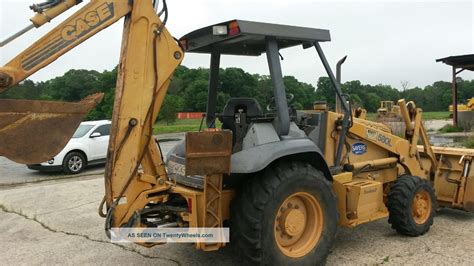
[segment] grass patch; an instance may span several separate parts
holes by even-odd
[[[450,113],[451,112],[446,112],[442,111],[444,112],[423,112],[422,117],[423,120],[432,120],[445,119],[449,119]],[[372,120],[373,122],[376,118],[377,113],[367,113],[367,120]]]
[[[198,131],[200,126],[201,120],[202,119],[178,119],[173,123],[167,124],[166,122],[162,121],[158,121],[154,126],[153,134],[157,134],[174,133],[183,132]],[[220,128],[222,124],[218,121],[216,121],[216,127]],[[205,120],[203,123],[203,127],[205,127]]]
[[[444,112],[423,112],[422,117],[425,120],[442,119],[449,119],[450,113],[451,112],[445,111],[447,112],[442,111]]]
[[[449,124],[446,125],[439,129],[439,132],[444,133],[462,132],[464,131],[462,127],[456,127]]]
[[[474,139],[470,138],[471,139],[468,139],[464,141],[463,141],[462,145],[467,148],[473,148],[474,150]]]

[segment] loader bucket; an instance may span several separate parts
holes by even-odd
[[[102,93],[91,95],[76,103],[48,101],[0,99],[0,155],[18,163],[27,164],[34,164],[48,161],[60,152],[70,139],[81,122],[87,113],[101,101],[103,97]]]

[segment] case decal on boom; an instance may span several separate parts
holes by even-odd
[[[113,3],[109,4],[105,3],[101,5],[94,11],[87,13],[84,18],[80,18],[75,21],[74,25],[68,25],[63,28],[62,33],[62,38],[67,41],[74,40],[86,34],[98,26],[110,19],[114,16],[114,10]]]
[[[79,38],[92,31],[96,28],[114,17],[114,7],[113,3],[105,3],[97,7],[94,11],[86,13],[83,18],[78,18],[73,25],[68,25],[64,26],[61,32],[61,35],[56,37],[40,51],[27,56],[23,59],[22,64],[23,69],[27,71],[31,70],[43,61],[68,46]]]

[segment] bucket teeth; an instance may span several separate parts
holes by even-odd
[[[26,100],[20,100],[0,99],[0,156],[4,156],[13,161],[25,164],[34,164],[44,162],[51,159],[60,152],[70,139],[81,122],[90,110],[96,106],[103,98],[103,93],[90,95],[77,103],[65,102]]]

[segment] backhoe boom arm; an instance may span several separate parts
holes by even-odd
[[[131,7],[127,1],[105,0],[92,0],[78,11],[56,27],[36,42],[14,58],[4,66],[0,68],[0,93],[15,85],[54,61],[67,52],[131,12]],[[32,18],[33,24],[42,22],[39,15]]]

